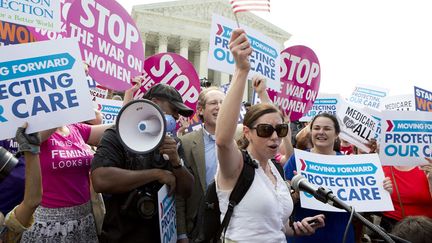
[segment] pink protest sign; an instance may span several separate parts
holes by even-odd
[[[274,104],[278,105],[287,114],[291,113],[290,120],[295,121],[299,119],[310,110],[318,94],[320,79],[320,68],[319,61],[313,50],[305,46],[293,46],[286,49],[281,52],[281,92],[276,92],[269,89],[269,95]]]
[[[139,32],[133,20],[124,8],[114,0],[76,0],[69,9],[70,13],[67,19],[67,31],[69,36],[78,38],[80,46],[82,58],[90,66],[89,70],[90,76],[105,87],[118,91],[122,91],[131,87],[130,82],[131,78],[141,75],[144,61],[144,55],[143,46]]]
[[[134,96],[135,99],[140,98],[154,85],[160,83],[164,83],[176,88],[178,90],[182,97],[184,104],[195,111],[199,93],[200,91],[200,83],[198,75],[192,64],[186,58],[174,53],[161,53],[147,58],[144,63],[144,71],[141,89],[136,92]]]
[[[64,38],[68,37],[68,34],[66,30],[66,21],[69,10],[72,4],[75,0],[60,0],[61,16],[60,21],[61,19],[61,30],[60,32],[50,31],[46,29],[37,28],[33,27],[28,27],[29,29],[35,37],[37,41],[50,40]]]

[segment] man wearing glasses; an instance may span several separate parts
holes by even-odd
[[[177,205],[177,232],[179,242],[189,242],[188,239],[193,239],[196,233],[195,231],[196,227],[195,222],[200,202],[204,195],[207,187],[214,179],[217,166],[215,146],[215,139],[216,119],[221,105],[226,95],[217,87],[209,87],[201,92],[198,98],[197,112],[199,117],[203,124],[202,128],[180,137],[185,153],[185,159],[190,166],[195,178],[193,191],[191,197],[187,199],[177,197],[176,201]]]

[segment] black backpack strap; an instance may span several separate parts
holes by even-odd
[[[221,216],[219,205],[218,198],[216,190],[216,184],[213,180],[208,186],[205,195],[201,200],[196,217],[196,221],[195,226],[192,232],[187,236],[195,243],[210,243],[212,242],[216,243],[220,236],[221,235],[216,235],[219,230],[221,224],[220,219],[220,214]]]
[[[223,231],[226,232],[232,215],[234,207],[240,202],[251,186],[254,179],[255,173],[255,169],[259,167],[256,162],[252,160],[250,156],[246,150],[242,150],[242,153],[244,164],[243,168],[240,174],[236,184],[233,189],[230,195],[228,207],[225,215],[222,221],[221,226],[217,235],[219,239]]]
[[[282,166],[279,162],[278,163],[276,159],[272,158],[271,160],[280,174],[283,180],[285,180],[285,176],[284,171]]]

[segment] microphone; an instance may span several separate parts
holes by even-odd
[[[387,233],[380,227],[372,223],[366,219],[358,213],[350,206],[335,196],[332,191],[326,188],[322,187],[316,188],[316,186],[308,182],[304,176],[297,174],[292,178],[291,183],[292,188],[297,192],[303,191],[308,193],[314,196],[318,200],[324,203],[327,203],[333,206],[344,210],[351,213],[365,225],[370,229],[375,232],[379,235],[387,242],[393,243],[395,242],[410,243],[410,242],[394,235]]]
[[[326,188],[322,187],[316,188],[316,186],[308,182],[306,178],[303,176],[299,174],[298,174],[293,177],[291,181],[291,185],[294,190],[298,192],[303,191],[308,193],[315,197],[318,200],[324,203],[327,203],[333,206],[338,208],[343,209],[349,208],[349,206],[343,202],[338,198],[334,195],[332,191]]]
[[[295,191],[304,191],[312,195],[316,194],[316,190],[315,186],[308,182],[306,178],[299,174],[298,174],[294,176],[291,181],[291,185]]]

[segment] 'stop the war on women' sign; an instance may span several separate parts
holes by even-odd
[[[384,174],[377,154],[370,154],[343,156],[333,155],[323,155],[295,149],[296,165],[298,169],[298,173],[305,177],[309,183],[317,186],[317,188],[321,186],[331,190],[336,197],[354,207],[357,212],[389,211],[394,210],[391,200],[389,192],[385,191],[383,187]],[[300,197],[301,207],[318,210],[329,211],[341,211],[341,210],[317,200],[309,194],[301,192]]]
[[[83,59],[89,64],[89,71],[91,76],[99,83],[108,88],[115,90],[122,91],[131,87],[130,81],[133,77],[141,75],[144,65],[144,57],[143,44],[138,30],[133,20],[126,10],[118,3],[114,0],[80,0],[73,3],[70,8],[69,12],[74,14],[69,14],[67,20],[67,31],[70,37],[78,37]]]
[[[182,56],[175,53],[161,53],[148,57],[145,61],[143,74],[143,78],[140,89],[134,95],[134,99],[142,98],[147,91],[156,84],[161,83],[169,85],[177,89],[182,97],[184,104],[195,111],[200,91],[200,81],[192,63]]]
[[[320,85],[320,67],[318,58],[311,48],[299,45],[286,48],[286,49],[281,52],[281,71],[280,75],[281,79],[281,88],[280,92],[275,92],[273,89],[268,91],[270,99],[287,114],[290,114],[290,121],[297,121],[310,110],[316,99]]]
[[[245,30],[253,51],[250,57],[251,69],[249,73],[249,78],[256,74],[263,75],[267,80],[268,87],[274,90],[279,91],[281,87],[280,84],[280,45],[276,42],[255,30],[243,25],[240,27]],[[231,36],[231,32],[237,27],[235,22],[221,16],[213,15],[212,20],[209,51],[208,60],[208,68],[226,73],[233,74],[235,69],[234,58],[229,49],[229,43]]]
[[[0,48],[0,96],[0,139],[14,138],[16,129],[26,122],[30,123],[27,131],[31,133],[81,121],[93,119],[95,115],[93,109],[83,65],[80,58],[79,48],[76,39],[61,39],[61,40],[38,42],[26,44],[5,46]]]

